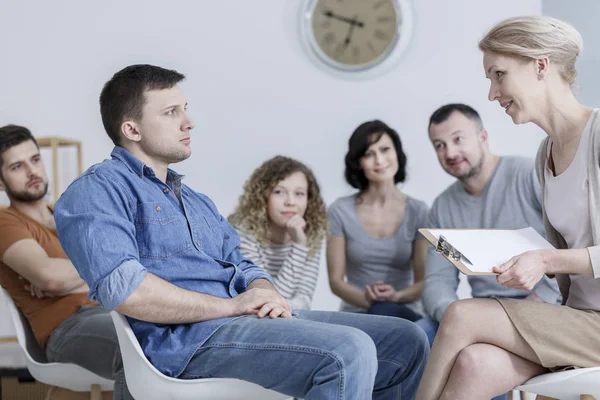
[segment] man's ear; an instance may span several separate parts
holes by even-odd
[[[131,120],[126,120],[128,121],[124,121],[121,125],[121,132],[126,139],[132,141],[137,142],[141,140],[141,136],[139,132],[137,123]]]
[[[486,129],[481,129],[480,132],[480,139],[483,143],[487,143],[488,139],[488,133]]]
[[[535,69],[538,79],[539,80],[543,80],[547,76],[549,69],[550,65],[550,61],[548,57],[544,57],[546,58],[540,58],[535,60]]]
[[[6,188],[1,178],[0,179],[0,191],[6,191]]]

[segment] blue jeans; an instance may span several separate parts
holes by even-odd
[[[390,316],[394,317],[401,318],[414,322],[422,318],[422,316],[417,313],[407,306],[403,304],[391,303],[376,303],[367,310],[367,314],[378,315]]]
[[[315,311],[296,311],[292,319],[259,319],[254,316],[246,316],[232,321],[219,328],[197,351],[180,377],[186,379],[209,377],[221,377],[243,379],[290,396],[315,400],[368,399],[414,399],[428,357],[429,347],[423,331],[410,322],[402,319],[354,313]]]
[[[65,320],[53,331],[49,338],[46,349],[47,358],[51,362],[73,363],[107,379],[114,380],[113,399],[118,400],[134,400],[126,385],[124,370],[117,336],[110,312],[100,306],[83,306],[80,310]]]
[[[439,323],[431,318],[426,316],[419,320],[414,323],[419,326],[423,329],[427,336],[430,345],[432,345],[439,327]],[[492,400],[507,400],[508,396],[507,394],[504,394],[493,398]]]
[[[432,346],[434,340],[439,326],[439,323],[427,316],[426,316],[415,322],[415,324],[419,326],[423,329],[427,336],[430,346]]]

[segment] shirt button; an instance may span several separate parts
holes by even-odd
[[[161,207],[159,206],[157,206],[156,209],[157,212],[161,212]]]
[[[169,190],[166,188],[162,190],[164,191],[163,192],[166,194],[168,194]]]
[[[198,241],[197,240],[196,244],[199,248],[200,246],[200,242]]]

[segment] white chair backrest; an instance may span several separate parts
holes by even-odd
[[[161,373],[147,359],[126,317],[115,311],[111,313],[118,337],[128,388],[131,394],[136,398],[163,400],[180,400],[184,399],[205,400],[259,399],[264,400],[284,400],[290,397],[270,390],[252,383],[235,379],[211,378],[188,380],[172,378]]]
[[[174,379],[164,375],[151,364],[146,357],[130,325],[125,316],[113,310],[111,314],[116,330],[119,342],[121,353],[124,360],[124,366],[127,373],[128,366],[131,366],[130,362],[135,361],[136,369],[140,367],[147,368],[162,379]],[[129,362],[125,362],[126,359]]]
[[[41,364],[47,363],[48,361],[44,352],[39,345],[25,316],[18,310],[11,297],[4,288],[0,287],[0,291],[3,296],[11,317],[16,332],[18,343],[25,353],[30,362]]]
[[[39,345],[27,320],[23,314],[18,310],[11,297],[5,289],[0,287],[0,296],[3,296],[15,327],[18,342],[26,357],[27,368],[32,376],[37,380],[43,383],[68,389],[74,391],[90,391],[92,385],[99,385],[102,390],[108,391],[113,390],[114,382],[99,376],[79,366],[69,363],[64,363],[48,362],[45,353]]]

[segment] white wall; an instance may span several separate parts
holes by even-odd
[[[562,19],[570,23],[579,31],[583,38],[584,48],[582,53],[578,58],[576,66],[578,73],[575,90],[578,100],[587,105],[595,107],[600,107],[600,80],[598,77],[598,70],[600,70],[600,26],[598,23],[598,16],[600,16],[600,2],[597,0],[578,0],[569,2],[562,0],[542,0],[542,13],[546,15]]]
[[[532,125],[515,127],[500,107],[487,101],[488,82],[485,78],[477,40],[499,19],[520,14],[540,14],[541,0],[506,0],[500,3],[480,0],[414,0],[416,20],[414,38],[403,60],[387,75],[368,81],[347,81],[334,78],[315,67],[305,56],[297,36],[300,0],[142,1],[120,1],[84,2],[73,0],[0,2],[0,45],[3,61],[0,65],[0,124],[15,123],[27,125],[38,136],[58,135],[83,140],[86,167],[108,156],[112,146],[102,128],[97,100],[103,83],[116,71],[131,63],[151,63],[178,70],[189,76],[184,87],[196,125],[193,137],[194,156],[175,168],[186,175],[185,183],[211,196],[225,216],[231,212],[251,171],[267,158],[279,153],[298,158],[314,169],[328,204],[351,189],[343,182],[343,160],[349,135],[360,122],[379,117],[399,131],[408,155],[409,179],[404,188],[407,193],[429,202],[452,181],[439,167],[427,137],[426,126],[432,110],[447,102],[466,102],[479,110],[491,135],[492,149],[501,154],[534,155],[542,134]],[[329,292],[324,262],[314,304],[317,309],[338,309],[338,300]]]

